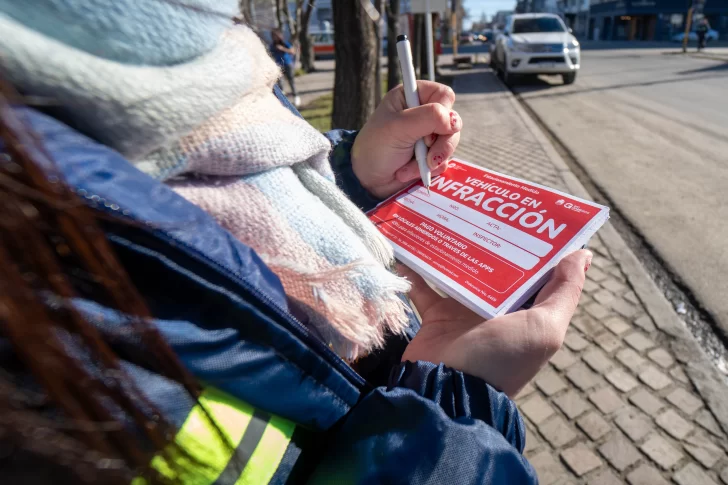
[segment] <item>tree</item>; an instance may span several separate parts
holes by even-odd
[[[458,53],[457,49],[458,45],[458,34],[462,32],[463,28],[463,20],[469,17],[469,13],[463,6],[465,0],[451,0],[451,6],[446,12],[446,18],[450,18],[450,27],[449,27],[453,49],[453,53],[456,57]]]
[[[384,4],[385,0],[375,0],[377,13],[375,22],[376,36],[376,47],[375,70],[375,80],[374,85],[375,95],[375,105],[378,106],[381,101],[382,97],[381,61],[382,43],[382,22],[384,11]]]
[[[387,34],[388,38],[387,55],[388,76],[387,81],[388,91],[397,86],[401,81],[400,73],[398,65],[398,61],[396,43],[396,38],[398,34],[398,29],[400,6],[400,0],[388,0],[386,5],[387,23]]]
[[[251,26],[255,23],[251,11],[251,0],[239,0],[239,9],[243,18],[244,22]]]
[[[476,32],[478,32],[486,29],[488,24],[488,20],[486,14],[482,13],[479,20],[471,24],[471,31]]]
[[[301,15],[300,31],[298,36],[300,44],[301,61],[302,67],[305,72],[311,72],[315,71],[313,43],[311,38],[309,35],[309,25],[312,12],[313,12],[316,0],[310,0],[306,1],[302,0],[298,0],[303,4],[300,9]],[[299,18],[298,13],[296,18]]]
[[[275,0],[275,7],[276,13],[277,27],[281,32],[285,32],[284,23],[284,18],[288,10],[286,0]]]
[[[334,31],[335,55],[335,73],[332,124],[334,128],[358,129],[362,127],[375,108],[374,92],[375,67],[377,54],[376,49],[375,24],[363,8],[359,0],[337,0],[332,2]]]

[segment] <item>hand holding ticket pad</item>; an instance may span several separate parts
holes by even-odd
[[[429,193],[420,181],[394,195],[369,212],[368,216],[393,246],[397,258],[440,290],[485,318],[491,318],[517,310],[544,285],[553,269],[563,257],[584,246],[609,217],[609,208],[540,185],[494,172],[461,160],[454,159],[446,172],[432,180]]]

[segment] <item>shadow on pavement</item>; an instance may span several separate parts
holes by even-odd
[[[319,93],[325,93],[330,92],[332,91],[332,87],[322,87],[324,88],[312,89],[299,89],[297,93],[298,93],[299,96],[302,95],[314,94]]]
[[[524,75],[518,78],[514,83],[514,87],[522,89],[528,92],[535,92],[550,89],[557,86],[561,86],[561,81],[557,84],[552,84],[545,79],[537,75]]]
[[[482,65],[475,65],[472,70],[464,71],[452,71],[447,74],[453,76],[453,83],[457,84],[456,92],[460,95],[463,94],[476,94],[501,93],[508,90],[501,82],[497,80],[492,70]]]
[[[723,64],[719,64],[711,66],[704,67],[702,68],[689,70],[678,72],[679,75],[685,75],[698,73],[722,71],[728,71],[728,62],[724,62]]]
[[[641,82],[627,83],[598,87],[583,89],[577,89],[566,91],[560,91],[551,93],[537,94],[529,98],[547,98],[568,96],[585,93],[604,91],[626,88],[651,86],[664,84],[677,83],[693,80],[698,81],[706,79],[719,78],[725,78],[727,74],[719,73],[718,74],[694,76]],[[538,92],[538,88],[533,90]],[[547,83],[550,86],[554,86]]]
[[[682,50],[682,44],[677,42],[660,42],[638,41],[581,41],[581,50],[616,50],[639,49],[657,49]],[[728,45],[728,42],[720,41],[710,44],[711,47],[719,47]],[[688,48],[696,48],[697,42],[688,42]]]

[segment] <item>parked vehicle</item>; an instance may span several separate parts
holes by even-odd
[[[479,38],[482,42],[486,42],[493,43],[495,39],[495,35],[493,31],[491,30],[484,30],[484,31],[480,33]]]
[[[313,40],[314,59],[326,58],[332,58],[334,55],[334,35],[333,31],[324,31],[322,32],[314,32],[310,34]]]
[[[464,32],[460,34],[459,41],[462,44],[466,44],[474,42],[475,38],[473,34],[469,32]]]
[[[580,66],[580,45],[559,16],[551,14],[517,14],[509,17],[506,21],[505,28],[490,48],[490,59],[491,67],[496,70],[506,84],[512,84],[519,75],[561,74],[564,84],[570,84],[574,82]]]
[[[334,58],[334,31],[325,31],[323,32],[315,32],[310,34],[313,40],[314,52],[314,59],[329,58]],[[387,54],[388,39],[385,35],[382,39],[382,56]]]
[[[705,38],[706,42],[716,41],[720,38],[719,32],[713,29],[709,29],[707,33]],[[688,35],[688,42],[697,42],[698,36],[696,30],[692,30]],[[683,42],[684,36],[686,35],[682,32],[674,35],[673,34],[672,41],[677,42]]]

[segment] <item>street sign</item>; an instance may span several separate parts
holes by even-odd
[[[427,3],[429,3],[429,11],[433,13],[442,12],[446,11],[448,8],[448,0],[429,0],[429,2],[426,0],[411,0],[410,5],[411,3],[410,13],[427,13]]]

